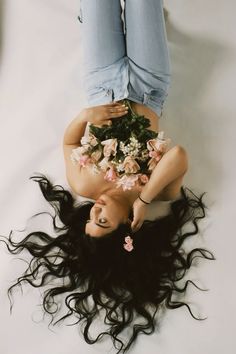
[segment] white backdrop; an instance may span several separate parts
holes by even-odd
[[[205,200],[209,206],[208,217],[201,223],[200,244],[212,250],[217,258],[214,262],[202,261],[192,273],[193,278],[211,291],[203,293],[193,290],[188,291],[187,298],[194,302],[196,311],[203,316],[208,316],[207,321],[199,322],[192,319],[185,309],[169,311],[164,318],[160,332],[149,336],[141,335],[130,353],[138,354],[146,353],[177,354],[234,354],[236,349],[235,338],[235,248],[236,244],[235,233],[235,129],[236,101],[235,97],[236,57],[235,21],[236,5],[234,0],[222,1],[217,3],[213,0],[181,0],[177,1],[163,1],[169,13],[167,28],[173,71],[172,84],[160,126],[173,141],[186,147],[189,154],[189,170],[185,178],[185,184],[199,192],[207,191]],[[24,229],[27,219],[34,213],[50,209],[44,200],[37,184],[28,178],[38,171],[47,174],[54,183],[59,183],[68,188],[65,177],[61,142],[65,128],[83,106],[84,100],[80,79],[80,36],[78,27],[79,0],[1,0],[1,31],[0,56],[1,60],[0,101],[0,235],[8,235],[11,229]],[[6,290],[25,267],[24,263],[9,256],[4,247],[0,245],[0,314],[0,354],[88,354],[113,352],[110,340],[91,346],[85,343],[76,327],[59,326],[50,331],[47,326],[47,321],[40,321],[40,295],[37,289],[26,288],[22,297],[20,292],[16,294],[13,314],[9,316],[9,306]]]

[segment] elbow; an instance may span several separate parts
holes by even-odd
[[[183,146],[179,145],[176,145],[174,148],[174,152],[180,163],[181,167],[182,171],[183,169],[183,174],[185,174],[187,172],[188,168],[188,155],[186,150]]]

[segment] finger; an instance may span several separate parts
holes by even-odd
[[[109,126],[112,125],[112,120],[109,119],[109,120],[104,121],[103,125],[104,124]]]
[[[116,110],[120,111],[121,110],[128,110],[128,107],[124,105],[117,105],[109,107],[110,110],[112,111],[112,110],[116,111]]]
[[[136,221],[134,220],[131,224],[132,231],[133,230],[135,230],[138,225],[138,221]]]
[[[139,230],[139,228],[137,224],[136,226],[132,227],[131,226],[132,232],[135,232]]]
[[[108,107],[121,106],[124,104],[121,102],[113,102],[111,103],[105,104],[104,106]]]
[[[124,106],[120,105],[117,106],[109,107],[107,109],[109,113],[114,113],[124,111],[122,112],[128,111],[128,108]]]
[[[143,221],[141,220],[136,220],[138,221],[134,220],[131,224],[131,229],[134,231],[138,231],[141,227],[143,223]]]
[[[109,115],[109,118],[114,119],[119,118],[127,114],[128,113],[121,112],[120,113],[112,114]]]
[[[142,224],[142,222],[140,222],[136,227],[134,231],[136,232],[141,228]]]

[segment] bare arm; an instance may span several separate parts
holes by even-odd
[[[176,193],[177,187],[179,190],[182,180],[183,176],[186,172],[188,167],[188,162],[186,150],[180,145],[176,145],[165,154],[156,166],[152,174],[148,183],[146,184],[141,193],[141,198],[145,201],[149,203],[157,197],[165,194],[169,200],[172,193]],[[135,201],[133,205],[133,213],[134,217],[131,225],[133,232],[137,231],[142,225],[146,215],[147,209],[147,205],[138,198]]]
[[[113,103],[86,108],[83,109],[72,121],[67,128],[64,135],[63,144],[66,145],[80,145],[80,141],[85,131],[86,125],[88,122],[99,126],[103,125],[110,124],[112,119],[120,118],[126,114],[127,114],[127,108],[120,103],[114,101]]]
[[[63,149],[65,165],[66,175],[67,180],[72,190],[76,193],[76,189],[75,187],[78,183],[78,179],[80,174],[80,170],[77,166],[72,164],[71,157],[72,150],[76,148],[80,145],[80,140],[84,135],[87,123],[84,119],[82,110],[71,122],[66,129],[64,134],[63,141]]]
[[[149,182],[145,186],[142,191],[141,196],[145,201],[150,202],[156,197],[168,186],[179,177],[183,175],[187,171],[188,165],[187,151],[180,145],[176,145],[167,152],[162,158],[156,166],[154,170],[151,175]]]
[[[73,145],[78,146],[80,145],[80,141],[81,139],[84,135],[87,123],[87,122],[85,118],[85,112],[83,109],[71,122],[66,129],[64,135],[63,141],[63,145]]]

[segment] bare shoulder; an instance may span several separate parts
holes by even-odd
[[[109,182],[104,180],[104,173],[96,174],[94,173],[92,168],[87,167],[85,168],[81,167],[77,162],[74,166],[71,159],[71,154],[73,149],[78,147],[78,145],[63,145],[64,156],[65,162],[66,175],[67,181],[73,192],[77,195],[83,196],[87,198],[96,199],[98,194],[102,192],[106,188],[113,186],[113,182]]]
[[[78,145],[69,145],[63,144],[63,149],[65,165],[66,175],[67,181],[74,193],[77,193],[77,188],[78,182],[81,176],[81,168],[78,164],[74,165],[72,162],[71,158],[72,150],[78,147]]]
[[[164,188],[162,191],[155,200],[171,200],[176,198],[180,195],[181,191],[181,188],[183,184],[184,174],[177,178]]]

